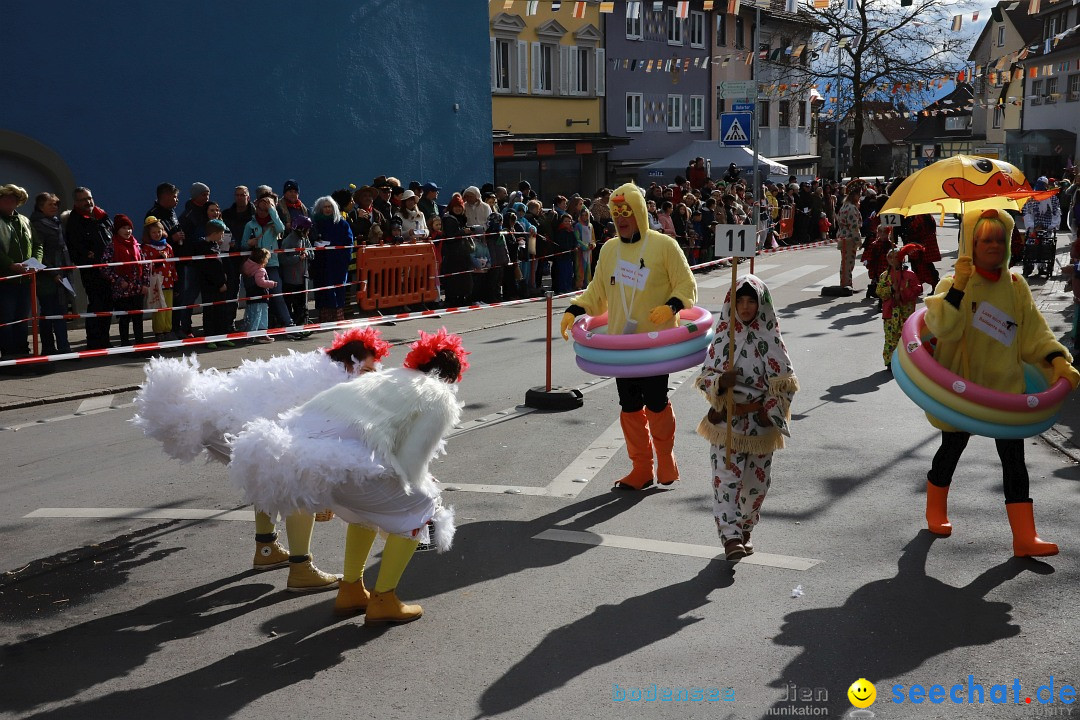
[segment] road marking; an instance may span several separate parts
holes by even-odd
[[[809,292],[820,293],[821,289],[827,286],[836,285],[839,280],[838,274],[833,274],[820,281],[802,288],[803,292]],[[867,268],[861,265],[854,268],[852,274],[852,281],[856,280],[869,273]]]
[[[25,518],[129,519],[208,520],[241,521],[254,521],[254,513],[250,510],[223,510],[176,508],[41,508],[23,516]]]
[[[724,554],[722,549],[717,547],[588,532],[566,530],[559,528],[553,528],[540,533],[532,538],[597,546],[602,546],[708,559],[723,559]],[[820,563],[820,560],[757,552],[738,561],[740,565],[758,565],[800,571],[805,571]]]
[[[720,274],[714,277],[710,277],[697,283],[698,289],[707,288],[717,288],[730,283],[730,273],[721,272]],[[759,276],[764,271],[779,267],[779,265],[773,264],[755,264],[754,274]]]
[[[26,422],[13,425],[0,427],[0,431],[17,431],[23,429],[42,425],[60,421],[67,420],[94,415],[106,412],[116,409],[121,409],[133,406],[133,402],[121,404],[102,406],[93,406],[83,409],[82,405],[73,413]],[[114,396],[107,396],[111,398]]]
[[[499,494],[541,496],[571,498],[577,497],[594,477],[619,453],[624,444],[620,421],[616,421],[606,429],[556,477],[544,487],[508,485],[458,483],[446,483],[443,489],[447,491],[473,492]],[[669,375],[669,380],[676,388],[697,372],[699,368],[695,367]],[[587,392],[612,383],[615,378],[609,378],[591,384],[581,392]]]
[[[88,398],[82,401],[74,412],[75,415],[80,415],[93,411],[111,408],[113,403],[114,395],[106,395]]]
[[[770,278],[767,283],[770,290],[773,291],[777,288],[785,285],[803,276],[830,266],[824,265],[803,265],[782,273]]]

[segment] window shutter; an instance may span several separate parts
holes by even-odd
[[[523,94],[528,94],[528,43],[524,41],[517,41],[517,92]]]
[[[571,95],[577,95],[581,94],[581,89],[579,86],[579,60],[580,54],[576,47],[568,48],[570,61],[569,64],[569,86]]]
[[[559,45],[559,95],[568,95],[570,86],[569,83],[570,47]]]
[[[532,90],[534,93],[542,89],[547,90],[551,88],[541,88],[541,55],[539,43],[532,43],[531,51],[532,57]]]
[[[596,90],[595,94],[598,98],[605,96],[606,90],[606,52],[604,48],[598,48],[595,50],[596,64],[596,77],[595,86]]]
[[[491,90],[494,94],[497,88],[497,60],[496,56],[497,52],[496,42],[495,38],[489,38],[490,42],[490,72]]]

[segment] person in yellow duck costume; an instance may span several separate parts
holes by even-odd
[[[697,298],[696,281],[681,249],[673,238],[650,229],[644,194],[635,184],[629,183],[615,189],[608,204],[619,235],[619,242],[609,241],[601,249],[593,278],[585,290],[567,309],[560,324],[564,341],[576,317],[586,313],[595,316],[607,312],[609,334],[645,333],[677,327],[677,312],[695,305]],[[678,479],[679,473],[674,454],[675,417],[668,399],[668,378],[667,374],[637,378],[618,378],[616,382],[622,411],[620,418],[633,470],[614,485],[618,490],[641,490],[653,484],[653,448],[656,455],[656,482],[669,486]]]
[[[1058,342],[1035,305],[1026,280],[1008,270],[1013,219],[1001,210],[965,212],[954,275],[940,280],[934,295],[925,298],[927,327],[937,337],[935,360],[952,372],[982,386],[1009,393],[1024,392],[1023,362],[1038,366],[1052,382],[1066,377],[1075,389],[1080,382],[1080,373],[1072,366],[1070,351]],[[1035,531],[1023,439],[996,439],[997,452],[1002,463],[1005,504],[1012,532],[1015,557],[1057,555],[1058,545],[1041,540]],[[935,417],[928,415],[931,424],[942,431],[941,443],[927,476],[926,518],[930,532],[940,536],[950,536],[952,528],[947,515],[947,497],[953,474],[971,435],[957,430]],[[979,316],[991,318],[990,322],[1015,329],[1004,338],[979,321]]]

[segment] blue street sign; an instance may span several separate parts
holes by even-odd
[[[742,102],[740,103],[732,103],[732,111],[737,112],[754,112],[754,102]]]
[[[726,112],[721,114],[720,123],[720,145],[725,146],[747,146],[751,145],[752,114],[748,112]]]

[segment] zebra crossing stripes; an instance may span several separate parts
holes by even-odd
[[[822,288],[827,286],[839,284],[839,272],[833,272],[825,278],[803,288],[803,292],[811,292],[819,294]],[[856,281],[868,274],[867,267],[858,264],[853,270],[852,275],[852,280]]]

